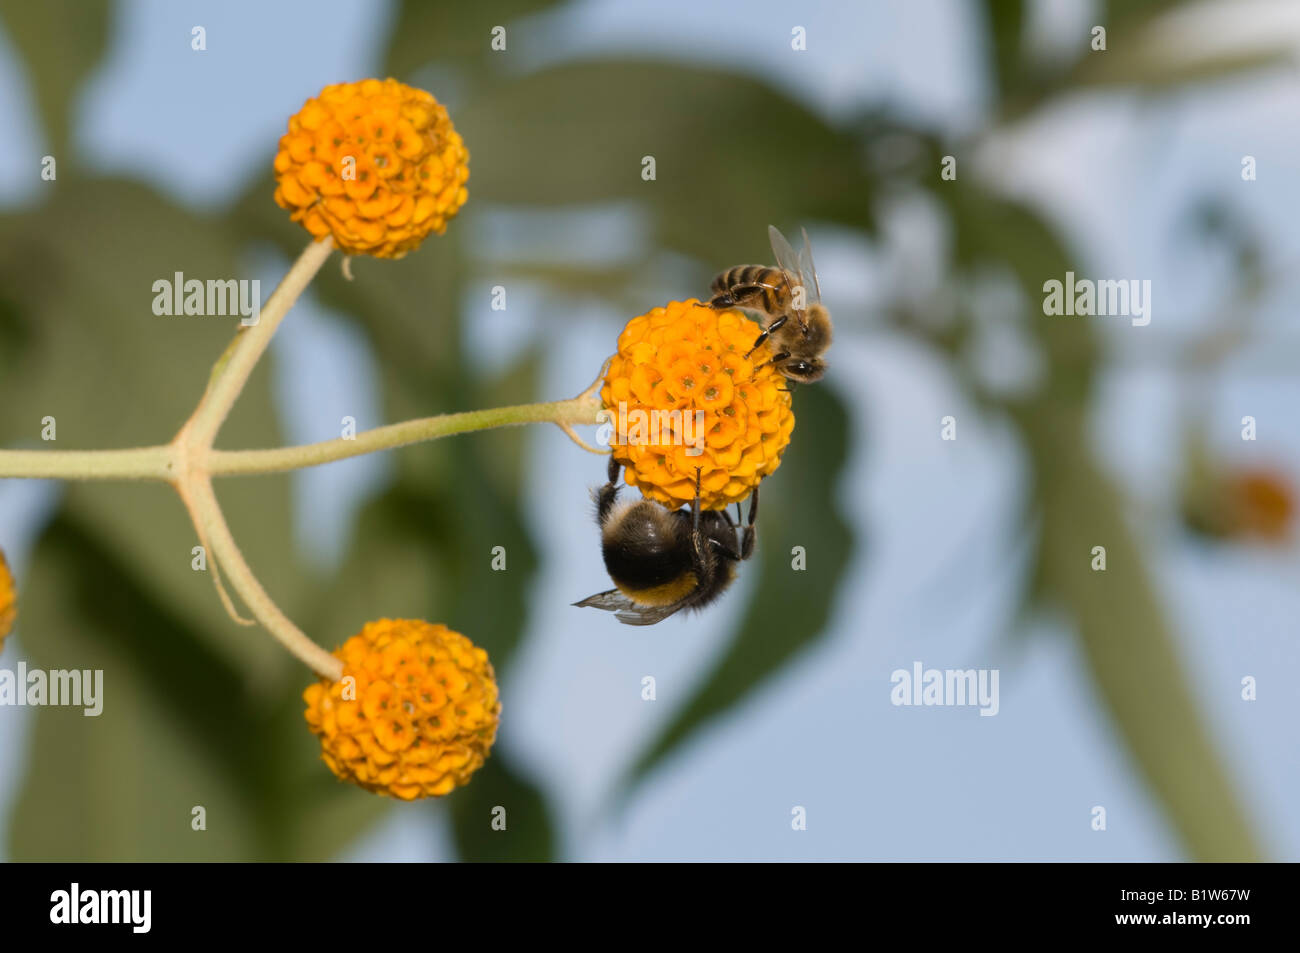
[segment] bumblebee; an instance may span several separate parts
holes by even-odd
[[[757,488],[752,492],[747,518],[742,528],[739,502],[735,522],[727,511],[700,511],[698,473],[695,498],[690,508],[673,510],[649,498],[621,505],[617,499],[620,464],[611,457],[606,484],[594,493],[605,567],[617,588],[593,595],[573,605],[612,611],[620,622],[631,625],[653,625],[684,609],[699,609],[715,601],[734,580],[738,563],[751,557],[756,541]]]
[[[724,271],[713,279],[710,305],[715,308],[745,308],[763,313],[769,320],[746,357],[766,342],[771,356],[770,363],[791,382],[813,383],[824,375],[826,366],[822,356],[830,347],[833,329],[829,311],[820,301],[820,290],[807,232],[803,231],[804,247],[798,255],[776,226],[769,226],[769,236],[777,266],[741,265]]]

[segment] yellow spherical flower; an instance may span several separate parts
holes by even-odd
[[[1183,520],[1189,528],[1213,538],[1236,541],[1255,540],[1282,544],[1290,538],[1297,510],[1296,491],[1292,481],[1280,471],[1264,467],[1232,469],[1226,468],[1195,472],[1191,482],[1184,488],[1181,502]]]
[[[611,359],[600,395],[614,429],[610,442],[614,456],[625,468],[625,480],[648,497],[675,508],[694,499],[698,467],[701,505],[705,509],[719,509],[746,498],[762,479],[777,469],[795,423],[785,379],[770,364],[766,346],[745,357],[761,329],[736,310],[716,310],[693,299],[669,304],[631,320],[619,336],[617,352]]]
[[[0,550],[0,651],[2,651],[5,638],[11,630],[17,614],[16,603],[16,587],[3,552]]]
[[[465,783],[485,761],[496,734],[501,706],[494,674],[486,652],[444,625],[415,620],[381,620],[370,622],[333,654],[343,662],[343,676],[337,683],[323,680],[305,689],[306,720],[321,742],[323,759],[336,776],[373,792],[405,799],[444,795]]]
[[[347,255],[366,254],[382,258],[399,258],[417,247],[432,230],[440,234],[467,199],[468,153],[442,105],[431,94],[391,79],[329,85],[289,120],[288,133],[281,138],[274,166],[277,184],[274,200],[318,239],[330,234]]]
[[[1294,487],[1282,474],[1268,469],[1248,469],[1231,474],[1228,480],[1228,495],[1236,516],[1235,522],[1240,534],[1282,543],[1288,538],[1296,507]]]

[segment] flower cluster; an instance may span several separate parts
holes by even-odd
[[[613,455],[625,468],[625,480],[646,496],[675,508],[694,499],[698,469],[701,506],[713,510],[745,499],[761,480],[777,469],[794,426],[790,395],[782,376],[770,363],[767,348],[760,348],[747,358],[760,329],[736,310],[716,310],[693,299],[660,307],[629,322],[618,339],[617,352],[611,359],[600,395],[614,427],[611,442]]]
[[[337,682],[322,680],[305,689],[306,720],[322,745],[322,758],[335,775],[371,791],[404,799],[444,795],[466,783],[486,758],[496,734],[501,706],[493,670],[486,652],[446,626],[418,620],[381,620],[368,623],[333,654],[343,662],[343,677]]]
[[[393,80],[369,80],[328,86],[289,120],[288,133],[281,138],[275,161],[276,202],[318,239],[330,234],[345,254],[367,254],[382,258],[399,258],[417,247],[431,231],[441,233],[467,199],[468,153],[445,110],[431,94]]]
[[[1294,516],[1295,505],[1293,492],[1288,482],[1276,473],[1265,470],[1249,470],[1232,474],[1227,480],[1229,497],[1232,502],[1239,534],[1277,542],[1284,541],[1288,536]]]
[[[1183,494],[1182,517],[1188,527],[1209,537],[1223,540],[1285,543],[1292,534],[1296,510],[1295,493],[1288,479],[1278,472],[1264,468],[1227,469],[1196,473]]]

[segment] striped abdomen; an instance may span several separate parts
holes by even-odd
[[[713,298],[710,304],[714,307],[744,307],[762,311],[774,317],[788,313],[791,301],[790,292],[783,272],[779,269],[761,265],[743,265],[734,267],[716,276],[712,283]]]

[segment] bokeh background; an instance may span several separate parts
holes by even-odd
[[[288,615],[329,648],[380,615],[444,620],[490,650],[505,697],[501,735],[486,769],[442,802],[398,805],[335,782],[300,717],[308,674],[260,630],[235,627],[189,559],[194,535],[175,496],[159,486],[0,480],[0,540],[20,577],[21,618],[0,665],[105,670],[105,711],[0,708],[0,854],[9,859],[1065,860],[1299,859],[1300,568],[1290,508],[1300,468],[1300,342],[1293,303],[1300,260],[1300,7],[1292,3],[1029,0],[808,3],[578,2],[2,2],[0,13],[0,349],[0,446],[38,447],[41,417],[56,416],[60,449],[165,443],[188,413],[231,330],[230,318],[155,318],[151,282],[172,276],[260,278],[266,296],[306,238],[271,201],[270,162],[288,116],[327,83],[386,74],[429,89],[445,102],[471,150],[470,202],[448,231],[399,263],[356,260],[351,284],[329,265],[291,315],[218,441],[226,449],[331,439],[349,414],[363,427],[426,414],[574,395],[590,382],[626,320],[668,300],[701,295],[715,270],[768,257],[765,225],[809,230],[838,332],[827,382],[796,391],[797,429],[781,470],[765,484],[757,556],[719,607],[641,631],[569,603],[606,587],[588,495],[604,467],[550,426],[467,436],[289,475],[220,480],[216,489],[250,563]],[[912,666],[999,669],[1000,713],[890,705],[890,672]],[[1041,285],[1065,275],[1152,281],[1152,319],[1044,317]],[[490,571],[492,547],[507,547],[508,571]],[[489,828],[493,805],[507,807],[508,831]],[[192,806],[207,808],[207,832],[190,830]],[[57,181],[39,178],[43,155],[57,157]],[[807,548],[807,571],[790,570],[794,545]],[[1090,570],[1095,545],[1107,547],[1107,571]],[[656,156],[657,179],[641,179],[642,156]],[[1256,418],[1257,440],[1241,440],[1243,416]]]

